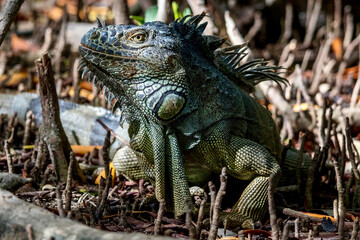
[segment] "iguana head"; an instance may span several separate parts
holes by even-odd
[[[115,97],[117,101],[121,101],[120,105],[125,101],[143,112],[145,116],[151,119],[164,124],[172,121],[179,115],[186,105],[188,88],[186,75],[179,52],[178,42],[167,25],[161,22],[153,22],[138,26],[131,25],[103,26],[100,24],[98,28],[94,28],[89,31],[83,36],[79,50],[82,57],[81,67],[85,66],[84,73],[90,71],[90,80],[93,80],[95,85],[99,82],[100,88],[106,93],[105,95],[111,102]]]

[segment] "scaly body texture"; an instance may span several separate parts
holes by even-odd
[[[183,214],[186,210],[185,199],[189,197],[189,185],[202,185],[208,181],[212,173],[219,173],[222,167],[227,167],[228,174],[240,180],[251,180],[232,210],[233,216],[240,222],[249,222],[260,219],[266,211],[269,176],[274,173],[278,180],[281,173],[279,164],[281,153],[279,135],[275,124],[269,112],[248,94],[258,82],[271,79],[277,82],[285,81],[276,74],[277,67],[270,67],[260,60],[255,60],[240,66],[240,61],[245,55],[243,46],[220,48],[224,40],[218,37],[201,35],[207,24],[198,25],[204,14],[177,20],[168,25],[161,22],[146,23],[141,26],[126,25],[112,26],[100,26],[89,31],[82,39],[79,49],[82,59],[80,68],[84,68],[83,75],[89,73],[88,79],[101,88],[107,98],[117,107],[121,109],[129,126],[130,148],[121,148],[115,156],[114,165],[125,175],[133,179],[147,178],[154,182],[157,200],[165,199],[167,208],[177,215]]]

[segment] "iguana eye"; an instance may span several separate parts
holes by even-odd
[[[138,32],[133,34],[128,38],[131,40],[137,43],[141,43],[145,42],[145,41],[147,38],[147,34],[144,32]]]

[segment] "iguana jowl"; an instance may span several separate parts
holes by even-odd
[[[121,109],[128,123],[131,149],[125,148],[119,150],[115,157],[114,164],[127,176],[134,179],[147,178],[155,182],[157,200],[166,199],[168,209],[173,210],[176,215],[180,215],[186,211],[185,199],[189,197],[188,185],[200,185],[207,182],[211,173],[219,173],[222,167],[227,167],[228,174],[240,180],[251,180],[234,207],[233,212],[239,221],[260,219],[266,211],[267,201],[267,191],[270,173],[278,176],[282,173],[278,163],[281,155],[279,136],[276,126],[268,111],[248,94],[258,82],[271,79],[277,82],[286,81],[276,74],[277,67],[272,67],[260,60],[254,60],[242,65],[238,64],[245,55],[243,46],[219,48],[225,41],[218,37],[201,35],[207,24],[199,24],[204,14],[177,20],[167,25],[161,22],[152,22],[139,26],[128,25],[108,26],[100,26],[89,31],[82,39],[79,49],[82,59],[80,68],[84,68],[83,75],[90,71],[89,79],[100,87],[110,102]]]

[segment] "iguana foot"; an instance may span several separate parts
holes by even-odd
[[[207,199],[207,195],[204,189],[197,186],[193,186],[189,188],[190,194],[193,199],[194,206],[195,206],[199,207],[203,199]]]
[[[229,213],[222,213],[220,216],[220,220],[222,220],[224,227],[224,229],[232,228],[233,227],[237,227],[241,226],[241,228],[246,229],[253,229],[254,227],[254,221],[249,217],[242,214],[238,212],[231,212]]]

